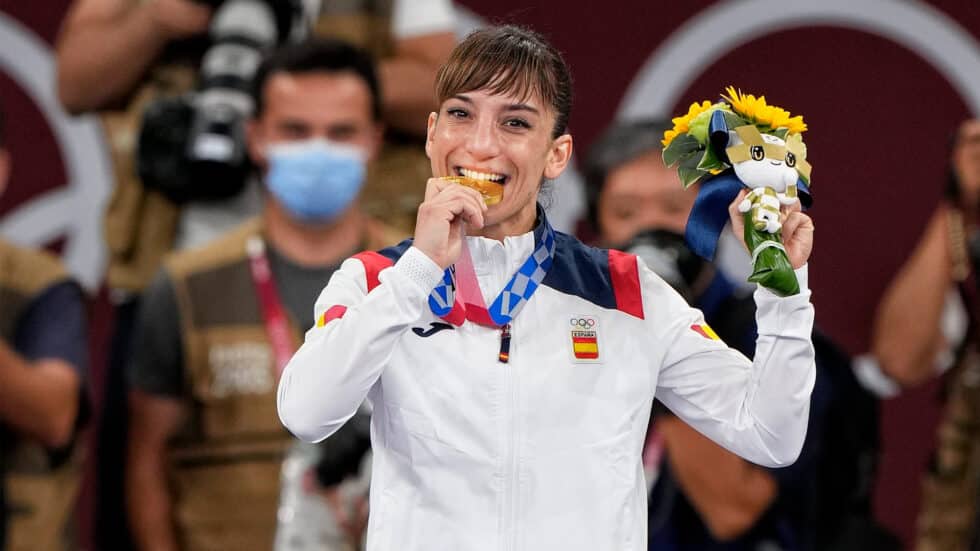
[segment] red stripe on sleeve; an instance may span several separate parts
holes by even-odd
[[[320,320],[319,326],[324,326],[331,321],[335,319],[341,319],[346,312],[347,307],[342,305],[334,305],[325,311]]]
[[[385,256],[373,251],[364,251],[353,256],[363,264],[365,270],[367,290],[369,292],[380,284],[379,275],[381,271],[392,266],[393,262]]]
[[[608,250],[608,262],[617,309],[640,319],[644,319],[642,297],[636,256],[616,250]]]

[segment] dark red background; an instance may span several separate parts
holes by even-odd
[[[910,50],[877,36],[832,27],[810,27],[774,33],[752,41],[720,57],[693,82],[674,111],[683,110],[693,100],[716,98],[727,84],[765,94],[771,102],[803,115],[811,129],[806,136],[814,171],[816,206],[812,211],[817,227],[817,246],[810,268],[818,323],[853,354],[866,351],[874,309],[889,278],[909,252],[942,190],[948,135],[969,111],[945,78]],[[464,0],[458,3],[491,20],[527,24],[549,37],[565,54],[575,74],[575,107],[571,121],[578,151],[582,154],[616,112],[626,89],[640,67],[674,29],[714,2],[653,2],[641,0],[614,2],[568,1]],[[876,504],[879,517],[908,541],[912,536],[919,495],[919,474],[930,449],[936,414],[931,386],[884,403],[884,459]],[[10,188],[0,201],[0,216],[36,192],[65,182],[64,168],[47,124],[29,97],[0,70],[0,94],[7,116],[7,142],[16,162]],[[25,2],[0,0],[0,10],[22,22],[51,43],[68,1]],[[976,37],[980,35],[980,6],[973,0],[930,2]]]

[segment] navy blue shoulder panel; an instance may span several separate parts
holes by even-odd
[[[601,307],[609,309],[617,309],[617,304],[609,268],[609,255],[607,250],[586,246],[577,239],[561,232],[556,232],[556,250],[553,264],[542,284],[564,293],[577,296]]]
[[[608,251],[584,245],[578,239],[560,232],[556,232],[556,249],[553,264],[542,284],[561,292],[579,297],[603,308],[616,309],[617,305],[609,269]],[[395,263],[414,242],[409,238],[394,246],[380,250],[379,254]]]
[[[394,264],[413,244],[413,238],[408,238],[396,245],[388,247],[377,252],[387,258]]]

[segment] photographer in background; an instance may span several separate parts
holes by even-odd
[[[88,352],[84,301],[81,288],[71,278],[57,258],[45,252],[23,249],[0,238],[0,550],[21,551],[52,551],[66,548],[64,538],[72,531],[76,499],[81,479],[80,450],[76,444],[78,431],[88,412],[85,383]],[[0,112],[0,197],[5,192],[12,161],[4,142],[3,121]]]
[[[223,0],[76,0],[66,18],[58,46],[59,73],[58,77],[59,95],[67,111],[74,113],[105,109],[132,96],[156,63],[169,61],[171,50],[201,46],[214,8]],[[376,14],[379,18],[390,19],[390,29],[371,28],[370,32],[389,34],[385,45],[373,48],[390,50],[378,69],[384,89],[383,103],[386,124],[405,132],[421,135],[425,130],[417,128],[419,115],[427,115],[435,105],[429,84],[454,43],[452,3],[444,0],[413,0],[409,2],[394,0],[390,11]],[[356,28],[380,24],[361,17],[368,6],[385,2],[343,2],[344,7],[333,10],[329,0],[319,0],[319,13],[309,14],[314,22],[313,35],[358,33]],[[361,37],[361,43],[381,37]],[[338,30],[342,26],[356,27],[346,31]],[[334,17],[337,23],[320,19]]]
[[[980,385],[980,348],[977,264],[980,259],[980,233],[977,226],[980,209],[980,118],[962,121],[952,136],[945,196],[935,208],[916,246],[890,283],[878,307],[872,341],[872,349],[884,372],[904,387],[911,387],[935,378],[944,372],[944,412],[937,431],[937,448],[925,474],[915,549],[922,551],[955,551],[978,548],[980,537],[978,518],[978,474],[980,470]]]
[[[929,222],[916,247],[895,276],[882,298],[878,308],[872,342],[872,351],[880,363],[882,371],[904,387],[911,387],[932,379],[951,366],[954,350],[975,336],[967,333],[966,325],[975,326],[974,254],[980,252],[976,247],[976,231],[980,209],[980,118],[961,122],[952,138],[945,196],[935,208]]]
[[[859,387],[851,372],[849,358],[816,330],[812,338],[816,352],[817,376],[812,398],[807,436],[799,459],[790,467],[772,470],[751,464],[707,439],[656,402],[649,436],[644,453],[644,465],[652,479],[649,516],[649,549],[659,551],[747,550],[863,550],[886,549],[871,521],[870,502],[877,441],[877,414],[875,401]],[[751,296],[740,295],[735,286],[716,266],[694,254],[683,239],[687,220],[697,195],[697,188],[684,189],[675,170],[663,165],[661,139],[669,124],[658,121],[640,121],[613,125],[593,146],[585,164],[590,220],[603,245],[616,247],[637,255],[693,305],[702,310],[708,323],[725,343],[752,358],[755,344],[755,306]]]
[[[373,214],[410,233],[423,189],[404,185],[403,179],[423,182],[428,166],[420,147],[425,125],[417,124],[435,108],[431,87],[436,70],[454,45],[452,4],[449,0],[395,0],[388,2],[360,0],[77,0],[67,15],[58,42],[58,92],[68,112],[101,111],[108,133],[116,171],[117,188],[107,215],[107,238],[111,255],[109,282],[113,290],[130,293],[141,290],[157,267],[161,256],[175,246],[200,244],[258,210],[258,187],[237,182],[243,191],[206,189],[189,185],[180,192],[134,177],[154,171],[136,160],[135,153],[146,137],[144,129],[161,98],[176,98],[196,88],[194,121],[215,110],[208,99],[232,80],[247,80],[264,50],[311,35],[341,38],[367,49],[380,61],[384,121],[389,128],[389,142],[368,182],[363,204]],[[222,144],[213,140],[199,150],[194,142],[187,143],[187,155],[219,155],[222,148],[241,148],[240,136],[228,131],[234,139]],[[232,102],[240,122],[249,115],[244,97]],[[156,142],[177,140],[188,136],[157,136]],[[173,159],[168,169],[181,168],[181,159]],[[161,162],[152,152],[141,161]],[[163,125],[163,132],[176,133],[175,125]],[[196,194],[204,200],[179,203]]]
[[[284,462],[297,457],[295,439],[284,429],[276,414],[276,384],[280,371],[314,321],[310,305],[342,261],[359,248],[380,248],[397,242],[400,236],[362,213],[357,201],[369,161],[375,157],[383,136],[377,76],[370,55],[340,40],[320,39],[285,46],[272,53],[258,69],[253,88],[256,111],[247,126],[248,154],[261,173],[264,197],[262,213],[206,245],[171,254],[144,294],[129,370],[131,426],[126,474],[127,510],[140,549],[231,550],[270,550],[277,530],[288,530],[310,500],[293,498],[316,496]],[[364,416],[344,426],[356,434],[315,446],[329,469],[300,468],[325,486],[336,485],[356,470],[368,446]],[[278,549],[347,550],[347,539],[358,540],[364,519],[350,518],[344,502],[332,514],[324,513],[306,530],[296,530]]]
[[[59,96],[69,113],[100,112],[114,165],[115,190],[106,214],[105,233],[110,256],[108,282],[116,308],[99,425],[95,527],[97,549],[128,549],[130,540],[125,525],[118,522],[123,516],[122,478],[126,428],[124,366],[129,358],[139,293],[149,282],[167,251],[203,243],[261,210],[261,186],[256,182],[224,182],[242,190],[219,200],[176,202],[162,190],[145,185],[138,175],[148,169],[136,163],[146,110],[163,104],[187,115],[175,99],[208,85],[199,78],[206,54],[212,55],[213,37],[229,26],[215,22],[222,10],[268,8],[280,15],[288,6],[302,6],[301,24],[282,32],[279,15],[274,26],[276,43],[307,35],[342,37],[371,51],[380,61],[382,115],[390,134],[377,162],[373,164],[360,199],[362,207],[373,216],[390,222],[407,234],[414,224],[416,206],[421,202],[429,167],[420,142],[426,128],[419,124],[435,106],[432,91],[435,72],[455,43],[451,0],[336,1],[184,0],[76,0],[65,18],[57,46]],[[268,21],[251,35],[268,37]],[[240,160],[241,142],[230,144]],[[187,135],[162,136],[176,143]],[[260,20],[248,16],[243,22],[253,26]],[[160,155],[150,154],[150,161],[164,163]],[[201,108],[198,114],[211,115],[215,111]],[[199,193],[214,191],[186,186]],[[162,173],[176,173],[164,165]],[[241,28],[242,19],[230,21]]]

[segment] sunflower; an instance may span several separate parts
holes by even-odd
[[[686,114],[672,119],[674,125],[673,129],[665,131],[662,143],[666,148],[678,135],[687,133],[690,129],[690,122],[698,115],[709,110],[713,106],[711,101],[706,100],[700,103],[695,102],[691,104]]]
[[[756,97],[750,94],[745,94],[729,85],[726,89],[727,95],[721,97],[731,105],[732,110],[747,119],[752,123],[760,127],[760,130],[775,130],[779,128],[786,128],[789,134],[796,134],[806,131],[807,127],[803,120],[802,116],[793,116],[787,111],[779,107],[767,104],[764,96]]]

